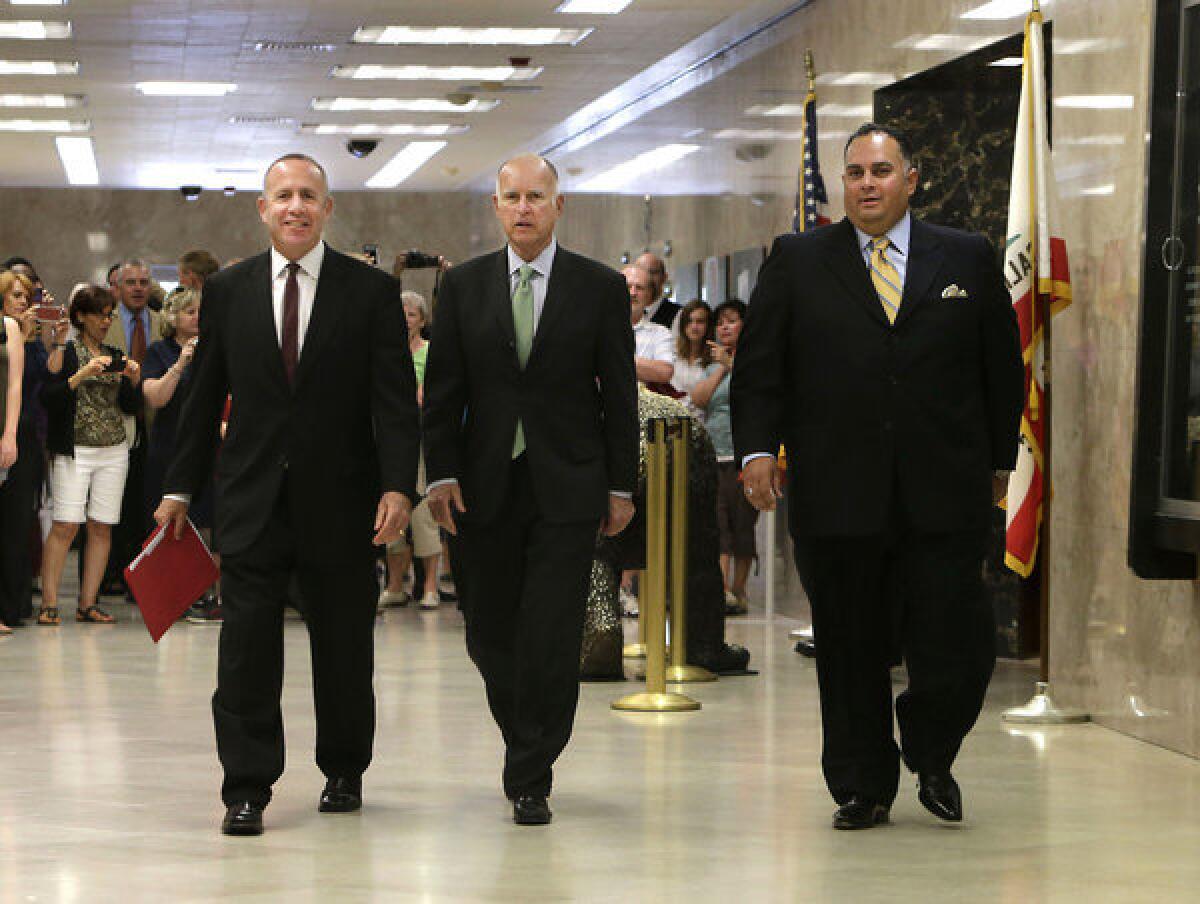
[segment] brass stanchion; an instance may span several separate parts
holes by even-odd
[[[667,472],[665,433],[665,418],[656,418],[648,422],[647,465],[646,550],[647,558],[641,609],[645,614],[647,658],[646,677],[646,690],[617,699],[611,705],[613,709],[640,712],[666,712],[696,710],[700,708],[700,703],[681,694],[666,691],[666,626],[665,621],[667,530]]]
[[[646,659],[646,621],[645,572],[641,570],[638,574],[638,614],[637,618],[638,628],[638,642],[626,644],[623,648],[623,658]]]
[[[666,680],[673,683],[706,682],[717,680],[717,675],[703,667],[687,665],[687,585],[688,499],[689,452],[691,417],[672,418],[669,426],[672,476],[670,554],[670,665],[666,671]]]

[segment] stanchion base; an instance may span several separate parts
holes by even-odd
[[[687,665],[683,666],[669,666],[666,670],[666,682],[671,683],[696,683],[717,681],[718,675],[702,667]]]
[[[612,702],[611,708],[616,710],[636,712],[677,712],[698,710],[702,707],[700,703],[682,694],[670,692],[659,693],[649,692],[640,692],[620,698]]]
[[[647,655],[646,645],[643,643],[630,643],[623,646],[623,658],[644,659]]]
[[[1003,721],[1018,724],[1039,724],[1043,725],[1076,724],[1090,721],[1090,715],[1080,710],[1064,709],[1057,706],[1050,696],[1048,682],[1037,682],[1035,694],[1026,705],[1007,709],[1003,714]]]

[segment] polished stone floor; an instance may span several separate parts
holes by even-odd
[[[984,715],[957,768],[969,812],[962,826],[939,824],[920,807],[907,780],[889,826],[863,833],[834,833],[818,767],[819,726],[813,663],[792,653],[785,623],[743,618],[730,626],[731,637],[750,646],[761,674],[688,687],[704,709],[668,716],[615,713],[608,703],[636,684],[585,685],[573,741],[557,772],[553,826],[516,828],[497,784],[501,749],[475,672],[462,650],[461,623],[456,611],[390,610],[377,634],[379,725],[376,759],[365,782],[366,809],[354,815],[318,815],[314,804],[323,780],[311,761],[313,730],[304,624],[286,623],[289,669],[284,703],[290,758],[261,838],[233,839],[219,835],[218,777],[208,709],[219,629],[180,622],[156,649],[128,605],[115,605],[120,625],[25,628],[0,642],[0,902],[610,901],[616,902],[899,901],[1200,901],[1200,763],[1091,725],[1015,733],[1000,722],[999,711],[1028,697],[1034,675],[1026,664],[1002,665]]]

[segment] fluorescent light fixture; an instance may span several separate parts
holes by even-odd
[[[1055,147],[1066,147],[1079,146],[1083,147],[1096,146],[1120,146],[1126,143],[1125,136],[1120,134],[1093,134],[1089,135],[1059,139],[1055,141]]]
[[[67,0],[9,0],[11,6],[59,6],[66,5]]]
[[[1108,196],[1115,193],[1115,184],[1105,184],[1082,189],[1078,194],[1082,196]]]
[[[85,132],[90,129],[91,123],[87,121],[14,119],[0,119],[0,132],[40,132],[44,133]]]
[[[266,167],[267,161],[255,166],[222,167],[202,162],[175,162],[141,164],[137,168],[135,179],[140,188],[177,189],[183,185],[198,185],[207,190],[219,191],[229,186],[248,191],[262,189],[262,174]]]
[[[772,129],[723,129],[715,133],[713,137],[720,140],[772,141],[777,140],[799,140],[803,138],[804,134],[803,130],[791,131]]]
[[[953,50],[962,53],[970,52],[1000,40],[1004,36],[976,36],[956,34],[931,34],[910,36],[895,44],[894,47],[926,51],[946,51]]]
[[[826,84],[836,86],[879,86],[889,84],[896,80],[895,76],[890,73],[859,71],[861,72],[829,72],[819,75],[816,79],[817,84]]]
[[[393,188],[407,179],[448,144],[444,141],[416,141],[408,144],[369,179],[364,183],[366,188]]]
[[[1054,106],[1069,109],[1132,109],[1134,105],[1134,97],[1130,95],[1068,95],[1054,99]]]
[[[576,45],[595,29],[589,28],[568,29],[552,28],[459,27],[440,26],[426,27],[403,26],[373,26],[358,28],[351,39],[352,43],[392,45],[517,45],[521,46]]]
[[[69,75],[76,75],[79,70],[79,62],[21,60],[0,60],[0,75],[36,75],[40,76]]]
[[[331,76],[337,78],[366,79],[472,81],[500,81],[533,79],[543,71],[543,67],[524,67],[502,66],[483,67],[477,66],[445,66],[405,65],[389,66],[372,64],[353,66],[337,66],[332,69]]]
[[[617,166],[603,172],[582,183],[578,188],[585,191],[609,191],[616,190],[639,177],[666,167],[700,150],[700,146],[692,144],[669,144],[643,153]]]
[[[0,94],[0,107],[17,108],[59,108],[78,107],[83,105],[83,95],[47,94]]]
[[[991,0],[982,5],[962,14],[960,18],[967,20],[1003,20],[1025,16],[1031,12],[1032,4],[1027,0]]]
[[[99,177],[91,138],[75,136],[60,136],[55,139],[57,150],[68,180],[71,185],[99,185]]]
[[[1056,54],[1064,54],[1069,55],[1097,53],[1119,49],[1124,47],[1124,41],[1117,39],[1079,39],[1063,41],[1054,41],[1053,49]]]
[[[746,115],[761,116],[803,116],[805,108],[803,104],[794,104],[764,105],[760,104],[749,107],[745,111]]]
[[[874,108],[870,105],[825,104],[817,107],[817,116],[856,118],[870,118],[874,113]]]
[[[144,95],[149,96],[184,97],[222,97],[237,90],[237,84],[212,82],[154,81],[137,82],[134,88]]]
[[[0,21],[0,39],[39,40],[60,40],[70,38],[72,31],[70,22],[44,21],[29,21]]]
[[[559,13],[576,14],[596,14],[611,15],[621,13],[633,0],[566,0],[554,10]]]
[[[473,98],[463,104],[456,104],[444,98],[401,98],[317,97],[312,100],[312,109],[323,111],[362,112],[409,112],[434,113],[488,112],[498,106],[500,102],[496,100],[484,100]]]
[[[102,232],[91,232],[87,233],[86,239],[89,250],[94,253],[104,253],[108,251],[110,246],[110,239],[108,233]]]
[[[1013,68],[1022,66],[1024,61],[1022,57],[1004,57],[987,64],[991,67],[1011,67]]]
[[[351,124],[309,124],[301,125],[301,131],[316,134],[349,135],[401,135],[424,136],[440,136],[465,133],[470,127],[463,124],[393,124],[388,125],[367,123]]]

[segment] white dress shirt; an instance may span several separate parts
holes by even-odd
[[[650,320],[647,316],[643,315],[642,319],[633,327],[635,342],[635,357],[674,364],[675,360],[674,339],[671,330]]]
[[[321,267],[325,251],[324,241],[319,241],[316,246],[296,262],[299,266],[296,276],[298,287],[298,339],[297,360],[302,352],[306,333],[311,316]],[[272,246],[270,254],[272,285],[272,300],[277,339],[282,348],[284,292],[286,287],[288,259]]]
[[[533,293],[534,315],[534,329],[535,333],[540,320],[545,303],[549,279],[557,249],[556,239],[552,236],[550,243],[534,260],[526,262],[509,245],[507,249],[510,297],[514,294],[520,281],[519,272],[522,266],[529,265],[533,270],[530,282]]]

